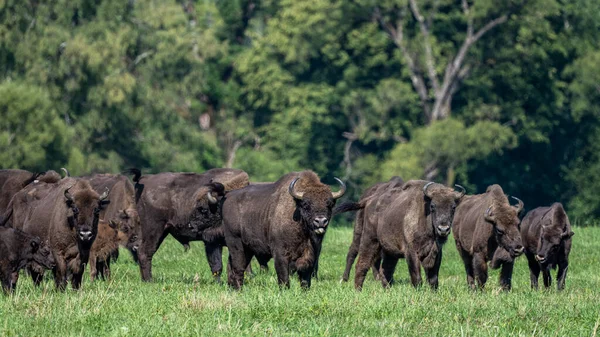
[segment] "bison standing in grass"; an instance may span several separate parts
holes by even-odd
[[[25,267],[29,263],[34,262],[45,268],[50,269],[54,267],[54,259],[48,246],[37,237],[16,229],[5,227],[0,227],[0,280],[2,283],[2,287],[5,292],[11,292],[15,289],[19,271]]]
[[[204,242],[207,258],[215,279],[219,281],[222,270],[222,248],[225,243],[222,230],[221,203],[226,192],[249,185],[248,175],[244,171],[235,169],[215,169],[209,170],[202,174],[190,173],[164,173],[141,176],[139,170],[133,169],[129,171],[134,174],[137,209],[141,224],[141,245],[138,250],[138,256],[142,279],[146,281],[152,281],[152,258],[167,235],[171,235],[181,243],[185,245],[192,241],[200,240]]]
[[[438,289],[438,275],[442,257],[442,248],[450,232],[455,209],[464,195],[464,189],[460,192],[442,185],[420,180],[412,180],[405,183],[401,188],[393,187],[384,191],[360,206],[364,211],[364,223],[360,242],[359,255],[355,275],[355,286],[357,290],[361,290],[368,269],[373,265],[373,261],[382,255],[383,259],[380,271],[381,283],[385,288],[393,283],[393,275],[399,258],[406,258],[412,285],[416,287],[422,283],[421,272],[421,267],[424,268],[428,282],[433,289]]]
[[[229,250],[228,275],[228,284],[237,290],[243,285],[244,273],[253,256],[264,262],[273,257],[279,285],[289,287],[289,270],[297,271],[303,288],[310,288],[311,278],[321,248],[322,238],[328,226],[336,200],[345,193],[345,184],[336,178],[341,185],[341,191],[332,193],[329,186],[322,183],[317,175],[312,170],[286,174],[276,182],[249,186],[228,193],[223,205],[223,223],[226,243]]]
[[[557,286],[558,290],[564,289],[569,262],[568,258],[571,249],[573,232],[567,215],[561,203],[555,203],[548,207],[540,207],[532,210],[523,218],[520,229],[526,256],[528,261],[530,271],[531,287],[537,290],[538,286],[538,278],[541,270],[543,276],[544,286],[547,288],[551,286],[551,280],[550,269],[558,267],[557,280]]]
[[[501,264],[500,283],[503,289],[511,290],[511,281],[514,263],[514,258],[522,254],[524,249],[518,227],[520,222],[519,215],[524,206],[522,200],[512,197],[518,201],[518,206],[511,206],[500,185],[493,185],[488,187],[486,193],[474,195],[465,196],[457,209],[454,219],[454,236],[457,248],[463,260],[467,276],[468,285],[474,290],[477,284],[481,290],[485,286],[488,276],[487,263],[492,259],[494,264]],[[507,255],[499,262],[501,255]]]
[[[38,183],[29,185],[17,193],[12,199],[5,216],[4,222],[11,220],[13,227],[20,229],[28,233],[39,237],[43,242],[47,242],[57,266],[53,269],[56,287],[63,291],[66,287],[68,275],[72,275],[72,285],[75,290],[80,287],[85,265],[88,261],[91,247],[96,237],[100,211],[109,203],[107,199],[108,191],[100,195],[94,191],[88,182],[77,178],[65,178],[54,184]],[[35,283],[39,284],[44,270],[34,265],[29,270]]]

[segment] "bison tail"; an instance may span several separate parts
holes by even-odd
[[[345,202],[334,209],[333,213],[334,215],[347,212],[356,211],[364,208],[366,206],[362,203],[356,202]]]
[[[134,176],[133,177],[132,180],[137,183],[138,183],[140,179],[142,174],[140,169],[134,168],[130,168],[122,172],[125,174],[129,174]]]
[[[36,172],[32,173],[32,176],[23,182],[22,187],[23,188],[34,182],[37,178],[45,173],[46,172]]]

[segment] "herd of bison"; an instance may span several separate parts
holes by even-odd
[[[303,288],[309,288],[318,271],[318,264],[324,237],[333,215],[356,210],[356,220],[342,281],[347,281],[356,257],[355,286],[360,291],[369,268],[385,288],[393,283],[394,270],[400,257],[406,259],[412,285],[419,286],[422,282],[421,266],[430,286],[436,290],[444,245],[452,230],[458,251],[464,263],[468,286],[474,289],[485,287],[489,268],[500,269],[500,285],[509,291],[515,258],[524,253],[528,261],[532,287],[537,288],[540,271],[546,288],[551,286],[550,270],[558,267],[557,286],[559,290],[564,288],[573,231],[561,203],[531,210],[520,220],[524,206],[522,201],[514,197],[514,206],[499,185],[489,186],[484,194],[468,195],[460,184],[451,189],[441,184],[419,180],[404,181],[396,177],[368,188],[357,202],[347,202],[335,207],[336,202],[346,191],[345,183],[335,177],[339,187],[335,193],[312,171],[293,172],[285,175],[275,182],[250,183],[247,172],[236,169],[212,169],[202,173],[165,173],[144,175],[136,168],[120,174],[100,174],[72,178],[64,168],[62,175],[54,171],[35,173],[23,170],[0,170],[0,276],[5,293],[15,290],[20,270],[26,269],[36,285],[41,283],[45,270],[52,270],[56,287],[64,291],[69,280],[74,289],[80,288],[85,267],[89,263],[91,280],[110,278],[110,263],[118,258],[118,247],[127,248],[140,268],[142,280],[152,281],[152,259],[166,236],[170,234],[187,249],[190,241],[203,241],[208,262],[215,280],[219,282],[223,267],[222,248],[228,246],[227,283],[234,289],[241,289],[252,258],[256,258],[262,269],[273,259],[279,285],[289,287],[290,274],[296,273]]]

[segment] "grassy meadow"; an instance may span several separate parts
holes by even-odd
[[[595,336],[600,324],[600,228],[576,228],[566,290],[560,293],[555,291],[530,291],[528,268],[524,257],[519,258],[513,278],[513,292],[505,293],[498,291],[498,271],[492,271],[486,291],[474,292],[467,290],[463,267],[452,240],[446,245],[440,276],[440,290],[434,293],[428,286],[416,290],[410,285],[405,261],[401,260],[396,271],[396,286],[386,291],[369,275],[362,292],[354,291],[352,279],[346,284],[339,284],[351,235],[351,228],[330,228],[325,241],[320,270],[320,278],[309,291],[301,290],[295,278],[290,290],[278,290],[273,264],[267,273],[260,273],[248,280],[242,292],[233,292],[224,284],[213,283],[201,243],[194,243],[187,254],[174,239],[167,239],[154,259],[154,283],[141,283],[137,266],[123,249],[119,261],[113,265],[112,281],[90,283],[87,275],[82,291],[56,292],[49,277],[40,289],[35,289],[30,279],[22,274],[16,293],[10,296],[0,296],[0,336],[23,335],[29,336],[46,335],[68,336],[77,335],[140,336],[171,335],[262,335],[387,336],[391,335],[410,336],[420,335],[453,336],[524,335],[531,336]]]

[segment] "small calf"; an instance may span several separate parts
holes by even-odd
[[[98,275],[103,279],[110,279],[110,261],[114,253],[119,250],[119,245],[125,245],[128,240],[128,236],[117,230],[117,224],[112,221],[108,221],[100,220],[98,224],[98,234],[96,239],[94,242],[90,251],[90,275],[91,281],[94,281]]]
[[[571,225],[562,204],[558,203],[554,203],[549,207],[540,207],[528,212],[522,221],[520,230],[530,270],[531,287],[537,290],[539,273],[542,272],[544,284],[546,288],[551,287],[551,280],[550,269],[555,269],[558,265],[557,282],[558,291],[564,289],[566,276],[568,268],[568,257],[571,249],[573,232],[571,229]]]
[[[28,234],[20,230],[6,227],[0,227],[0,278],[3,290],[7,293],[15,290],[19,271],[31,262],[35,262],[45,268],[50,269],[56,264],[49,248],[46,244],[42,244],[39,237]]]

